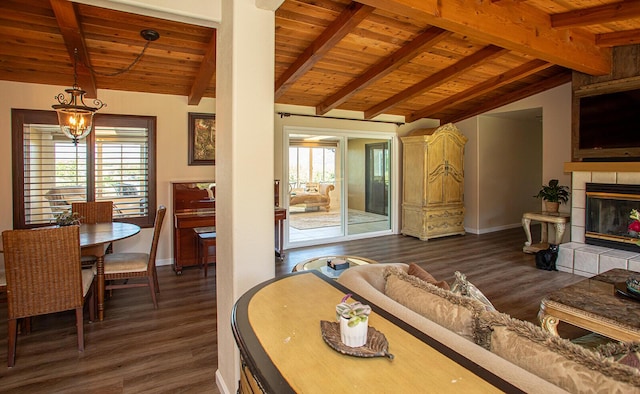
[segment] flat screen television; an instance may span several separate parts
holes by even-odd
[[[625,148],[640,148],[640,89],[579,97],[579,138],[578,149],[583,150],[593,150]]]

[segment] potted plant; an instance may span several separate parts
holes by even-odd
[[[559,206],[562,203],[567,203],[569,196],[569,189],[567,186],[559,185],[559,181],[556,179],[551,179],[547,185],[543,185],[539,192],[534,197],[543,199],[545,203],[545,211],[550,212],[558,212]]]
[[[364,346],[367,340],[368,326],[368,317],[371,311],[371,307],[358,302],[350,303],[345,302],[352,295],[348,293],[336,307],[336,317],[340,322],[340,328],[341,340],[345,346],[356,347]]]
[[[61,226],[79,225],[81,220],[81,216],[76,212],[72,212],[68,210],[55,215],[55,221],[56,225]]]

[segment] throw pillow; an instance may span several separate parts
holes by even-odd
[[[469,282],[466,278],[466,276],[458,271],[455,272],[456,279],[453,284],[451,288],[451,292],[464,296],[472,298],[479,301],[484,304],[487,311],[495,311],[496,309],[492,304],[476,286]]]
[[[512,318],[508,315],[496,312],[484,312],[480,317],[480,331],[486,334],[479,344],[501,357],[542,378],[572,393],[623,393],[638,392],[640,388],[640,375],[637,370],[614,361],[595,351],[573,344],[569,340],[554,336],[540,327],[529,322]]]
[[[597,352],[611,360],[634,368],[640,371],[640,342],[611,342],[595,348]]]
[[[461,296],[440,288],[411,275],[397,267],[387,267],[384,272],[385,284],[385,295],[395,301],[432,321],[454,332],[471,341],[475,341],[476,327],[478,323],[478,315],[484,312],[484,306],[479,302],[468,297]]]
[[[319,190],[319,185],[316,183],[307,183],[305,187],[305,192],[310,193],[317,193]]]
[[[409,263],[408,274],[416,277],[424,281],[446,290],[450,290],[449,284],[445,281],[438,281],[428,272],[415,263]]]

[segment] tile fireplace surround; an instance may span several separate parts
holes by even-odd
[[[590,277],[614,268],[627,269],[640,272],[640,245],[637,253],[628,251],[585,244],[585,221],[586,183],[640,184],[640,162],[597,162],[592,163],[578,162],[565,163],[564,171],[572,173],[571,216],[571,241],[560,245],[558,258],[556,264],[558,270],[583,276]]]

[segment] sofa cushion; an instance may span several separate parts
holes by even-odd
[[[319,187],[318,183],[307,183],[305,187],[305,192],[308,193],[318,193],[319,191]]]
[[[486,336],[479,343],[501,357],[570,392],[577,393],[627,393],[640,391],[640,374],[633,368],[616,362],[595,351],[576,345],[565,339],[554,336],[532,323],[519,320],[502,313],[487,311],[481,315],[480,333],[484,332]]]
[[[410,263],[409,265],[408,274],[414,276],[415,276],[424,281],[446,290],[450,290],[449,284],[445,281],[439,281],[434,278],[429,272],[425,270],[415,263]]]
[[[483,304],[473,299],[461,296],[440,288],[411,275],[396,267],[387,267],[384,276],[386,280],[385,294],[392,299],[421,315],[469,340],[474,341],[479,314],[485,310]]]
[[[456,278],[451,288],[452,292],[463,296],[470,297],[480,302],[485,305],[485,309],[489,311],[495,311],[496,309],[483,293],[474,285],[467,280],[465,275],[456,270],[455,274]]]

